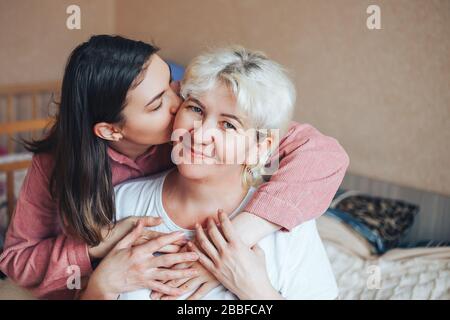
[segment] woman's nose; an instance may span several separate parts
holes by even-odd
[[[202,144],[206,145],[214,142],[215,134],[215,127],[208,122],[209,121],[203,121],[205,122],[200,122],[196,124],[194,124],[193,136],[193,140],[195,144]]]
[[[179,101],[172,103],[172,104],[169,111],[170,111],[170,113],[174,116],[175,116],[178,110],[182,103],[182,100],[180,99],[178,99]]]

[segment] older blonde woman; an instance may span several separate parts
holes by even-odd
[[[279,298],[298,299],[329,299],[337,297],[337,287],[325,252],[313,221],[306,222],[289,232],[276,232],[263,238],[254,249],[248,249],[234,230],[225,213],[220,215],[220,231],[213,220],[219,208],[231,216],[238,213],[248,201],[262,179],[265,163],[289,124],[295,101],[295,91],[293,85],[279,65],[262,54],[239,47],[230,47],[201,55],[190,64],[180,90],[185,99],[176,116],[174,123],[175,140],[172,156],[178,167],[160,174],[124,183],[116,187],[117,219],[125,218],[129,212],[141,212],[145,215],[160,218],[163,222],[152,229],[161,232],[183,232],[190,238],[194,237],[196,228],[198,242],[203,249],[203,254],[194,244],[190,247],[200,256],[206,273],[211,273],[222,283],[208,293],[205,299],[275,299]],[[121,299],[149,299],[151,291],[144,289],[121,294]],[[103,277],[94,276],[87,289],[103,287],[94,283]],[[201,284],[201,278],[190,279],[189,287],[196,281]],[[208,227],[208,237],[203,231],[201,224]],[[189,297],[187,293],[179,298]],[[184,284],[182,280],[175,285]]]

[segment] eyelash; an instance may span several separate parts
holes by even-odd
[[[191,105],[187,107],[189,108],[189,109],[195,113],[203,114],[203,110],[199,107],[197,106],[193,106]],[[200,112],[193,110],[196,109],[200,110]]]
[[[165,100],[165,93],[160,97],[160,101],[161,101],[159,105],[157,107],[150,110],[149,111],[149,112],[153,112],[156,111],[162,107],[163,103]]]
[[[237,129],[234,125],[227,121],[224,121],[224,124],[227,123],[233,128],[224,128],[227,129],[237,130]]]
[[[203,114],[203,110],[200,107],[196,106],[189,105],[188,108],[195,113]],[[227,121],[223,121],[224,124],[227,124],[231,126],[231,128],[226,128],[224,125],[224,129],[228,129],[237,130],[237,129],[234,125]],[[195,109],[197,109],[200,111],[195,111]]]
[[[155,111],[159,109],[159,107],[160,109],[163,103],[161,102],[157,107],[152,110],[153,111]]]

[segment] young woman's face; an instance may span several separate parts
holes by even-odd
[[[243,164],[247,162],[248,158],[256,143],[256,134],[248,130],[250,126],[248,119],[238,108],[236,99],[230,90],[224,85],[218,84],[211,90],[198,97],[188,97],[181,106],[175,118],[173,129],[174,150],[173,155],[178,159],[173,159],[182,175],[195,179],[203,179],[213,177],[219,177],[234,176],[241,173]]]
[[[161,144],[169,142],[172,130],[173,122],[176,112],[182,101],[171,85],[171,76],[169,66],[157,55],[153,55],[147,68],[143,79],[136,87],[128,92],[127,97],[127,103],[123,111],[124,122],[120,127],[124,142],[145,146]]]

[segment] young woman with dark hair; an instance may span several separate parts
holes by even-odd
[[[6,238],[4,251],[0,257],[0,269],[16,283],[31,290],[39,298],[73,298],[74,290],[67,289],[67,282],[74,265],[78,267],[80,276],[86,279],[92,272],[92,263],[111,252],[129,260],[126,271],[134,270],[131,289],[118,281],[116,289],[121,292],[145,287],[169,295],[179,295],[182,289],[176,288],[177,279],[196,278],[197,297],[202,296],[219,283],[197,263],[191,267],[186,263],[177,264],[173,269],[167,269],[176,262],[197,260],[197,255],[188,252],[176,253],[183,243],[182,234],[162,235],[148,231],[143,227],[158,224],[157,219],[133,217],[115,223],[114,186],[127,180],[160,172],[172,167],[170,138],[174,117],[182,101],[171,82],[170,68],[157,54],[157,48],[148,44],[119,37],[103,35],[94,37],[77,47],[70,56],[63,79],[60,107],[56,120],[47,137],[40,141],[29,143],[28,148],[35,153],[32,164],[22,187]],[[279,143],[279,168],[270,179],[259,187],[243,210],[232,222],[245,243],[251,246],[267,235],[281,228],[289,230],[305,221],[318,217],[326,210],[343,177],[348,164],[347,154],[335,139],[325,136],[311,126],[293,123]],[[150,263],[143,256],[153,257],[155,251],[171,252]],[[140,216],[139,212],[123,214]],[[136,272],[147,268],[148,273]],[[161,282],[171,280],[170,286]]]

